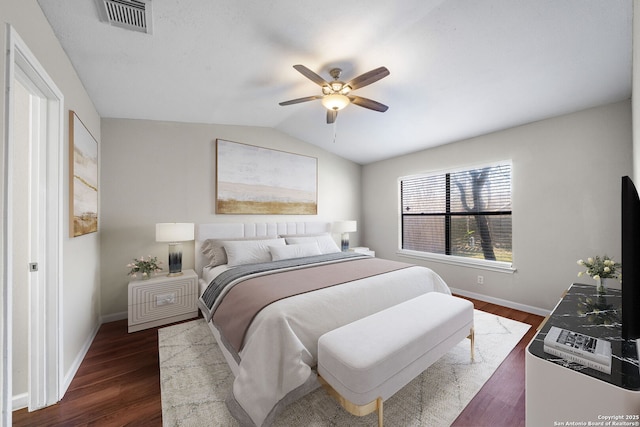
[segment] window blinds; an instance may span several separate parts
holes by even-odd
[[[419,251],[503,261],[511,261],[511,164],[501,164],[493,166],[433,175],[414,176],[401,179],[402,248]]]

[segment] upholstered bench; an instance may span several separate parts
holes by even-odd
[[[439,292],[430,292],[351,323],[322,335],[318,343],[318,371],[320,383],[346,410],[355,415],[362,416],[377,410],[379,427],[383,425],[383,401],[392,396],[466,337],[471,339],[471,361],[474,355],[473,304],[469,301]]]

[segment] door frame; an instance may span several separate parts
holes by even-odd
[[[11,344],[12,334],[12,249],[14,236],[12,230],[12,214],[10,206],[13,176],[13,170],[11,158],[13,139],[13,83],[19,71],[33,84],[44,97],[42,101],[45,107],[40,128],[39,148],[42,160],[38,182],[42,195],[38,223],[41,228],[38,255],[39,259],[31,261],[39,264],[38,278],[31,289],[29,301],[30,332],[29,343],[29,409],[33,410],[54,404],[61,398],[62,370],[62,267],[63,205],[62,174],[63,168],[64,96],[13,27],[7,23],[6,32],[7,47],[6,68],[5,121],[3,179],[3,198],[4,212],[2,226],[3,235],[2,242],[2,325],[2,422],[6,425],[11,425],[12,400]]]

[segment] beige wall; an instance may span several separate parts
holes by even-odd
[[[99,323],[99,233],[74,239],[68,238],[68,186],[64,185],[63,220],[65,224],[63,235],[62,308],[62,374],[64,382],[69,380],[69,374],[73,374],[73,368],[82,354]],[[71,109],[76,111],[90,131],[99,141],[100,129],[100,119],[93,104],[65,53],[55,37],[51,28],[35,0],[2,0],[0,4],[0,46],[6,47],[6,25],[11,24],[64,95],[64,104],[65,110]],[[68,120],[65,113],[64,134],[64,183],[68,182]],[[0,92],[0,134],[4,136],[6,131],[5,90]],[[6,79],[6,54],[1,54],[0,59],[0,79],[4,87]],[[5,165],[4,150],[0,153],[0,165]],[[3,189],[5,173],[3,169],[0,177]],[[4,276],[5,266],[0,264],[0,273]]]
[[[128,281],[126,265],[132,258],[152,254],[167,263],[168,244],[155,242],[155,224],[159,222],[239,222],[332,220],[351,219],[360,220],[361,166],[269,128],[113,119],[102,119],[102,125],[100,206],[101,210],[101,251],[102,315],[119,317],[127,310],[127,287]],[[303,216],[216,215],[214,206],[216,169],[215,148],[217,138],[316,157],[318,161],[318,215]],[[183,268],[194,268],[193,245],[183,244]],[[358,245],[359,233],[352,233],[352,245]]]
[[[407,261],[396,254],[399,238],[398,178],[405,175],[482,164],[509,159],[513,160],[513,262],[517,271],[514,275],[432,262],[411,260],[430,267],[440,274],[451,287],[548,311],[554,306],[563,290],[578,279],[576,260],[598,254],[620,258],[620,177],[632,174],[631,102],[626,101],[534,123],[372,164],[363,167],[363,190],[364,244],[374,250],[379,257]],[[477,275],[484,275],[484,285],[477,285]]]

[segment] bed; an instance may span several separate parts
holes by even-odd
[[[269,426],[285,406],[319,387],[315,370],[317,359],[317,340],[326,332],[427,292],[451,293],[445,282],[434,272],[428,268],[374,258],[363,254],[340,252],[330,233],[330,222],[290,222],[286,223],[229,223],[199,224],[196,229],[195,250],[195,267],[200,279],[200,308],[235,377],[232,389],[226,402],[231,413],[242,426]]]

